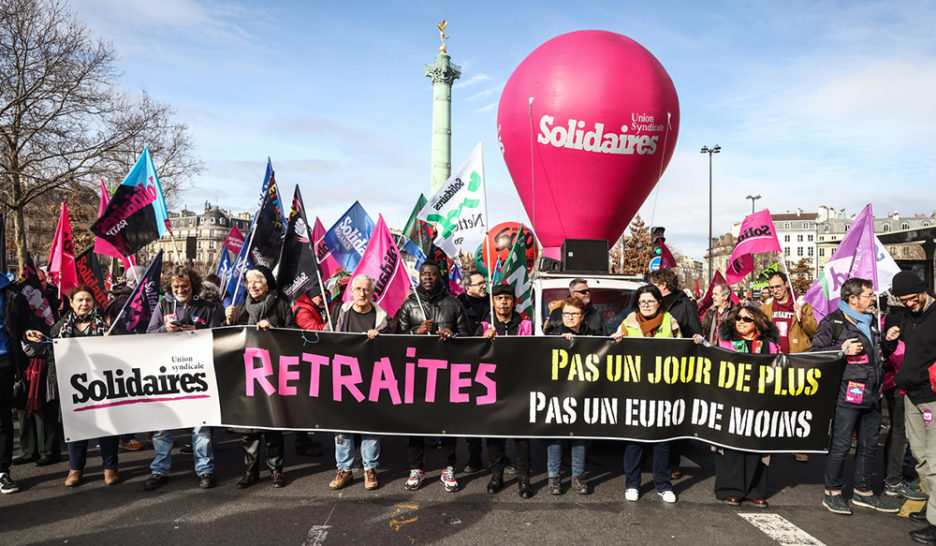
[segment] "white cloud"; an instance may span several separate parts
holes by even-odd
[[[489,81],[492,79],[489,75],[482,73],[474,75],[466,80],[460,80],[455,82],[453,86],[455,88],[461,88],[470,86],[487,81]]]

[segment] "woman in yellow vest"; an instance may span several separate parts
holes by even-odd
[[[680,337],[678,322],[668,313],[660,309],[663,296],[655,285],[646,285],[636,289],[635,294],[638,310],[629,314],[621,324],[618,330],[612,337],[618,341],[624,337],[646,337],[669,338]],[[677,499],[672,487],[669,460],[670,442],[658,442],[653,445],[653,479],[656,490],[665,503],[675,503]],[[623,465],[626,478],[625,500],[637,501],[639,497],[641,460],[643,456],[644,442],[626,442]]]

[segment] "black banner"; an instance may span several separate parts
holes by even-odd
[[[81,283],[86,285],[92,289],[94,298],[98,306],[103,309],[108,306],[109,300],[103,275],[93,247],[91,247],[76,258],[75,264],[78,277]]]
[[[362,334],[342,334],[289,330],[259,331],[250,326],[214,329],[214,357],[223,423],[228,426],[368,432],[386,434],[527,437],[577,437],[644,440],[695,438],[723,446],[759,452],[819,452],[827,450],[843,362],[840,352],[787,355],[748,355],[694,344],[691,340],[624,339],[617,344],[607,338],[499,337],[492,342],[482,338],[458,338],[444,342],[432,336],[383,335],[372,341]]]

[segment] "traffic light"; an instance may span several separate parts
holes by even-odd
[[[662,245],[665,241],[664,233],[666,228],[657,226],[655,227],[651,227],[652,249],[652,257],[662,257]]]

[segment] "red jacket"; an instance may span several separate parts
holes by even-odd
[[[293,308],[298,326],[305,330],[323,330],[325,326],[325,321],[322,316],[322,312],[317,309],[307,294],[303,294],[296,302]]]

